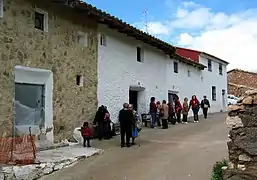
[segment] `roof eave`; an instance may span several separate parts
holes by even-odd
[[[89,4],[82,2],[76,4],[76,8],[83,10],[87,12],[89,16],[94,17],[95,20],[99,23],[103,24],[108,25],[109,28],[118,30],[119,33],[122,33],[135,38],[143,42],[161,50],[166,54],[171,55],[169,54],[174,54],[176,50],[174,46],[173,46],[168,43],[156,38],[155,37],[136,28],[109,14]]]
[[[206,66],[197,62],[195,62],[189,59],[183,57],[177,54],[174,55],[170,57],[177,60],[179,60],[181,62],[186,64],[192,66],[201,70],[205,70],[203,69],[208,68]]]
[[[230,63],[226,61],[217,57],[207,53],[203,52],[201,52],[201,54],[211,57],[218,60],[227,65]]]

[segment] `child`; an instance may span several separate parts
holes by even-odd
[[[84,122],[83,125],[83,127],[81,127],[81,132],[83,139],[83,146],[86,147],[86,143],[87,143],[87,147],[91,147],[90,142],[92,135],[91,129],[89,128],[89,124],[88,122]]]

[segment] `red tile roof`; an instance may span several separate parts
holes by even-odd
[[[201,53],[201,52],[189,49],[182,48],[178,47],[176,47],[176,54],[180,55],[181,56],[191,60],[195,62],[199,62],[199,57]]]
[[[219,59],[217,60],[221,61],[226,64],[230,64],[228,62],[224,60],[210,54],[200,51],[184,48],[178,47],[176,47],[176,48],[176,54],[177,54],[183,57],[199,63],[199,57],[201,54],[206,55],[215,59]]]

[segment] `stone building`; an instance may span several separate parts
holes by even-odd
[[[23,132],[28,132],[30,126],[34,134],[38,134],[39,131],[46,135],[47,140],[53,141],[53,136],[57,141],[70,137],[75,127],[80,125],[85,120],[92,120],[97,107],[97,23],[88,18],[86,13],[82,12],[77,8],[71,8],[72,4],[67,1],[67,6],[64,1],[57,1],[53,2],[48,0],[43,1],[35,0],[0,0],[0,98],[0,136],[10,136],[14,127],[16,133]],[[16,125],[13,127],[12,122]]]
[[[236,96],[240,96],[244,94],[245,91],[257,88],[257,73],[251,72],[246,71],[238,69],[235,69],[228,71],[227,75],[228,77],[228,93]]]

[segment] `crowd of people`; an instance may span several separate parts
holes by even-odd
[[[161,127],[164,129],[168,129],[168,123],[174,125],[178,123],[188,124],[188,114],[191,108],[194,116],[193,118],[195,123],[199,122],[198,114],[201,108],[203,112],[204,118],[207,118],[208,110],[210,107],[209,101],[205,95],[201,103],[194,94],[190,101],[185,96],[183,103],[181,103],[178,96],[175,96],[172,102],[167,103],[166,100],[156,102],[156,98],[151,96],[149,108],[149,112],[151,116],[151,128],[155,128],[156,126]],[[123,109],[120,110],[118,117],[120,125],[121,147],[129,147],[135,144],[135,140],[142,128],[141,129],[142,122],[140,117],[134,109],[132,104],[124,103],[123,105]],[[111,126],[110,114],[109,113],[106,106],[101,105],[96,113],[93,124],[95,128],[96,133],[99,140],[106,139],[111,139],[114,134],[114,130]],[[84,147],[90,147],[90,140],[93,135],[90,130],[86,121],[81,129],[81,133],[83,137],[84,141]],[[182,120],[180,119],[182,115]]]
[[[151,125],[152,128],[155,128],[156,123],[158,127],[162,126],[163,130],[168,128],[168,122],[169,122],[174,125],[178,123],[188,124],[188,114],[191,108],[194,116],[194,122],[197,123],[199,122],[199,116],[198,118],[199,110],[201,109],[203,110],[204,118],[207,118],[208,110],[210,108],[210,104],[209,101],[206,96],[204,96],[202,102],[201,100],[201,104],[195,95],[193,95],[190,102],[186,96],[182,104],[181,103],[178,96],[175,96],[172,102],[167,103],[166,100],[163,100],[161,105],[160,101],[156,101],[155,97],[152,97],[150,101],[150,105]],[[182,116],[182,121],[181,118],[181,114]]]

